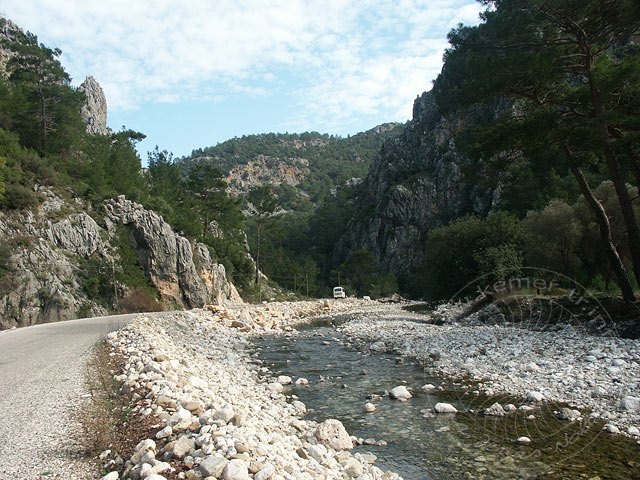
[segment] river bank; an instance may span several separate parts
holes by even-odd
[[[384,472],[374,465],[375,457],[350,453],[355,439],[350,437],[340,422],[330,419],[320,423],[304,420],[305,405],[284,392],[288,384],[305,380],[271,376],[269,370],[252,364],[247,347],[252,336],[270,331],[290,331],[292,323],[322,313],[351,312],[368,307],[366,301],[332,302],[319,301],[224,308],[184,312],[161,318],[149,314],[140,316],[128,326],[107,336],[114,353],[125,358],[125,369],[115,376],[123,393],[134,393],[137,404],[131,413],[158,419],[147,438],[141,438],[134,451],[126,455],[121,470],[112,462],[115,452],[105,455],[103,459],[112,478],[147,478],[151,480],[178,478],[223,478],[227,480],[258,479],[289,480],[358,478],[362,480],[398,480],[399,476],[391,472]]]
[[[586,336],[568,328],[545,333],[508,325],[471,324],[456,321],[434,326],[432,316],[404,311],[401,304],[349,299],[345,301],[323,301],[229,306],[182,312],[163,318],[142,314],[131,325],[107,337],[114,353],[124,357],[125,367],[115,377],[123,393],[133,393],[135,404],[132,414],[153,419],[153,429],[125,456],[120,478],[174,479],[224,478],[228,480],[265,479],[354,478],[361,480],[396,479],[401,477],[374,466],[376,455],[350,450],[363,439],[349,436],[339,422],[303,420],[306,407],[295,395],[307,380],[275,374],[258,362],[252,344],[256,339],[274,337],[295,339],[300,334],[293,327],[325,319],[343,340],[324,338],[320,345],[337,344],[369,354],[392,354],[398,364],[416,362],[426,377],[452,381],[459,396],[448,401],[456,405],[462,422],[476,422],[482,415],[474,398],[494,398],[504,395],[496,411],[518,405],[516,412],[505,416],[504,422],[524,422],[530,430],[533,418],[572,418],[573,431],[591,419],[608,432],[618,432],[639,440],[637,429],[640,413],[635,403],[640,377],[640,348],[638,340]],[[454,393],[435,382],[423,391],[416,384],[408,388],[418,397],[434,388],[437,399]],[[507,441],[512,445],[518,438],[509,438],[517,429],[506,427]],[[107,469],[114,468],[113,454],[104,458]],[[420,409],[425,418],[433,418],[433,408]],[[552,428],[566,434],[569,430],[554,424]],[[538,440],[533,432],[527,437],[535,445]],[[407,383],[400,374],[397,384]]]

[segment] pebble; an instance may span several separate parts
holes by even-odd
[[[457,413],[458,411],[454,406],[448,403],[442,403],[440,402],[435,404],[434,409],[435,413]]]
[[[532,443],[531,439],[529,437],[525,436],[520,436],[516,441],[516,443],[523,445],[528,445]]]
[[[364,407],[364,411],[368,413],[372,413],[376,411],[376,409],[375,405],[369,402],[367,403],[366,403]]]
[[[119,473],[116,471],[112,471],[114,472],[111,472],[102,477],[100,480],[118,480],[119,478]]]
[[[411,397],[412,399],[412,395],[406,387],[401,385],[395,387],[389,392],[389,396],[394,399],[401,401],[408,401]]]

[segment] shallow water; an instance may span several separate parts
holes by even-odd
[[[408,480],[476,478],[481,479],[509,479],[534,478],[548,470],[548,466],[533,456],[530,448],[503,441],[508,431],[496,433],[474,424],[475,415],[468,414],[427,416],[436,402],[446,400],[466,412],[465,397],[451,391],[449,385],[446,392],[425,393],[418,389],[428,382],[440,387],[439,379],[427,377],[419,366],[409,363],[398,363],[396,357],[391,355],[365,355],[345,348],[340,335],[333,326],[324,324],[301,327],[297,336],[270,336],[255,341],[256,356],[276,375],[288,375],[295,379],[301,377],[309,379],[309,385],[293,386],[284,393],[297,395],[308,407],[306,418],[319,421],[329,418],[336,418],[343,422],[350,434],[364,439],[383,440],[387,442],[387,446],[365,445],[356,447],[355,452],[370,452],[378,457],[377,465],[384,470],[393,470]],[[414,398],[407,402],[392,401],[385,392],[398,385],[405,385],[414,389]],[[363,407],[368,400],[376,406],[376,413],[365,413]]]

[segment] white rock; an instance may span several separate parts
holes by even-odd
[[[102,477],[101,480],[118,480],[119,478],[119,474],[117,471],[113,471]]]
[[[529,391],[526,395],[525,397],[526,401],[535,402],[539,402],[544,401],[545,397],[544,396],[541,392],[535,391]]]
[[[163,476],[158,474],[152,474],[148,476],[147,475],[146,480],[166,480],[166,477]]]
[[[172,426],[168,425],[156,433],[156,438],[159,439],[167,438],[167,437],[171,436],[171,435],[173,431]]]
[[[361,463],[352,457],[352,458],[347,459],[344,465],[344,470],[347,475],[352,478],[355,478],[363,474],[363,467]]]
[[[505,410],[500,403],[496,402],[483,411],[484,415],[493,416],[503,416],[507,415]]]
[[[454,406],[448,403],[439,402],[437,403],[436,403],[434,407],[434,411],[438,413],[457,413],[458,411]]]
[[[630,435],[636,436],[640,436],[640,429],[634,426],[630,426],[629,428],[628,426],[627,433]]]
[[[224,480],[249,480],[248,468],[246,463],[244,461],[237,459],[232,459],[225,467],[223,471],[223,476]]]
[[[260,470],[254,474],[254,480],[268,480],[272,478],[275,473],[275,469],[272,465],[268,464]]]
[[[606,426],[605,424],[604,430],[609,433],[615,434],[619,434],[620,432],[619,428],[612,424],[607,424]]]
[[[368,413],[371,413],[376,411],[376,409],[375,405],[369,402],[367,402],[364,407],[364,411]]]
[[[516,441],[516,443],[523,445],[528,445],[532,442],[530,438],[525,436],[520,436]]]
[[[591,395],[595,397],[601,397],[607,394],[607,390],[601,386],[595,386],[591,391]]]
[[[284,389],[283,385],[277,382],[273,382],[275,383],[269,383],[267,386],[268,389],[273,393],[281,393]]]
[[[191,421],[192,415],[189,411],[179,406],[176,411],[171,417],[166,420],[165,425],[174,427],[179,425],[183,426],[186,424],[188,425]]]
[[[211,455],[202,460],[199,466],[200,471],[205,479],[207,477],[212,477],[219,478],[222,474],[222,473],[228,462],[227,459],[219,455]]]
[[[504,406],[504,408],[505,412],[509,413],[517,410],[516,406],[513,404],[508,404]]]
[[[394,399],[401,401],[406,401],[412,397],[411,393],[409,392],[405,386],[396,386],[389,392],[389,396]]]
[[[632,412],[640,412],[640,397],[626,396],[621,399],[620,403],[620,407],[624,410]]]
[[[196,376],[192,376],[188,378],[188,383],[193,386],[200,389],[205,390],[208,388],[208,382]]]
[[[336,450],[345,450],[353,448],[353,443],[351,438],[341,422],[335,419],[328,419],[318,425],[315,434],[318,441]]]
[[[299,378],[298,378],[295,383],[297,385],[306,385],[310,382],[305,378],[301,378],[303,377]]]
[[[214,414],[213,420],[221,420],[226,423],[230,422],[235,415],[235,413],[232,404],[226,403],[223,407]]]
[[[184,457],[195,450],[195,440],[184,435],[177,440],[178,441],[174,444],[173,451],[173,456],[179,459],[185,458]]]
[[[430,391],[436,389],[436,387],[432,384],[427,384],[423,386],[420,388],[424,391]]]
[[[372,343],[369,347],[371,351],[376,352],[383,352],[386,348],[386,346],[384,342],[380,341]]]
[[[289,376],[282,375],[277,377],[277,382],[283,385],[288,385],[292,383],[292,378]]]

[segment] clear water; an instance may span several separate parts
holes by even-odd
[[[483,434],[483,430],[469,427],[472,414],[425,416],[437,401],[447,401],[466,410],[462,397],[452,391],[425,393],[419,388],[428,382],[440,386],[439,379],[427,377],[419,366],[409,363],[398,363],[396,357],[389,355],[366,355],[350,350],[343,345],[342,338],[333,325],[325,323],[300,328],[298,336],[269,336],[255,341],[256,357],[276,375],[288,375],[295,379],[302,377],[309,379],[309,386],[292,386],[286,393],[298,396],[308,407],[306,418],[319,421],[329,418],[338,418],[351,434],[364,439],[383,440],[387,442],[387,446],[363,445],[355,448],[354,452],[370,452],[378,457],[377,467],[397,472],[406,480],[445,479],[516,479],[533,478],[545,471],[545,464],[535,458],[530,458],[530,449],[507,442],[496,441],[492,436]],[[400,384],[414,389],[414,398],[407,402],[392,401],[385,392]],[[364,405],[368,400],[376,406],[375,413],[364,413]],[[483,417],[483,422],[493,420]]]

